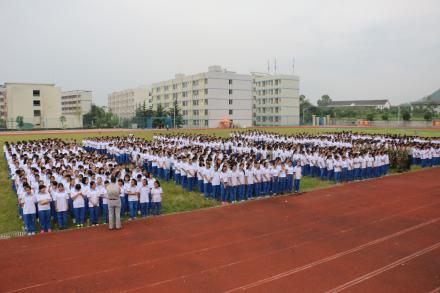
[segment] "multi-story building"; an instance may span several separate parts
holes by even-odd
[[[144,101],[149,108],[148,101],[149,89],[145,86],[140,86],[140,87],[128,89],[123,90],[114,92],[108,95],[108,109],[114,114],[121,119],[130,119],[135,116],[136,108],[144,103]]]
[[[61,102],[62,111],[62,115],[66,118],[63,126],[71,128],[73,127],[77,128],[83,126],[83,116],[89,112],[90,112],[92,103],[92,92],[84,90],[76,90],[72,91],[67,91],[62,93]]]
[[[247,127],[252,125],[252,79],[250,75],[244,74],[239,74],[223,69],[219,66],[210,66],[206,72],[190,75],[176,74],[174,79],[158,82],[151,85],[150,103],[154,111],[160,103],[164,109],[172,108],[174,101],[177,101],[182,111],[183,119],[183,127],[217,127],[223,122],[232,123],[237,126]]]
[[[255,126],[282,126],[299,125],[300,114],[299,111],[299,77],[294,75],[275,74],[275,75],[260,73],[252,73],[253,85],[253,121]]]
[[[61,89],[53,84],[29,83],[5,83],[0,90],[1,94],[0,99],[0,110],[5,123],[5,128],[14,129],[19,127],[52,128],[57,128],[61,127],[61,119],[62,114],[61,107]]]

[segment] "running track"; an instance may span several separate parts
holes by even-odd
[[[202,210],[127,223],[122,231],[109,231],[104,227],[85,229],[0,241],[0,292],[28,291],[45,292],[230,292],[411,292],[437,292],[440,287],[440,168],[309,192],[298,197],[280,197],[221,208]]]

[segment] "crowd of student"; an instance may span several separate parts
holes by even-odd
[[[20,211],[28,233],[35,233],[35,220],[37,213],[42,232],[51,232],[51,218],[55,219],[60,229],[65,229],[68,215],[72,216],[77,227],[83,226],[88,216],[90,226],[107,221],[107,201],[105,188],[111,176],[115,176],[121,188],[121,215],[128,213],[132,220],[139,213],[143,217],[160,214],[161,207],[162,189],[158,180],[172,181],[191,192],[196,190],[207,198],[215,198],[224,204],[287,193],[299,193],[301,176],[309,176],[337,183],[372,178],[387,175],[390,163],[389,152],[395,150],[407,151],[411,158],[411,162],[425,167],[440,165],[440,140],[409,136],[368,135],[355,133],[299,134],[290,136],[256,131],[230,133],[230,138],[220,138],[211,136],[179,134],[154,136],[152,142],[133,137],[105,137],[84,139],[80,145],[72,141],[48,140],[18,142],[4,145],[5,156],[12,176],[14,190],[17,194]]]
[[[145,171],[133,170],[119,164],[112,158],[104,153],[96,152],[89,152],[80,145],[72,141],[65,142],[58,140],[41,140],[39,141],[25,141],[12,144],[5,143],[4,148],[5,158],[8,164],[12,182],[12,187],[17,196],[19,212],[24,224],[26,232],[31,235],[36,233],[36,221],[37,217],[41,228],[40,233],[51,232],[53,222],[60,229],[67,228],[68,218],[72,218],[74,224],[78,227],[83,227],[87,221],[90,226],[108,222],[108,201],[106,188],[112,175],[116,177],[120,186],[121,216],[129,214],[131,220],[139,214],[144,218],[150,214],[159,215],[161,211],[161,204],[163,192],[159,182]]]

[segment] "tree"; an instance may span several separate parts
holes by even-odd
[[[404,109],[403,111],[402,109],[402,119],[405,121],[410,121],[411,119],[411,114],[409,110],[408,109]]]
[[[374,119],[374,113],[371,113],[371,112],[367,114],[366,119],[369,121],[373,121]]]
[[[156,128],[164,128],[165,124],[166,113],[163,108],[162,106],[163,105],[159,103],[154,114],[153,127]]]
[[[23,116],[17,116],[16,119],[16,123],[18,128],[22,128],[24,125],[24,120]]]
[[[317,102],[318,106],[322,107],[324,106],[328,106],[332,100],[329,96],[330,95],[323,95]]]
[[[168,116],[172,118],[174,128],[178,128],[182,127],[183,123],[183,116],[177,100],[174,100],[173,105],[168,111]]]
[[[106,112],[103,108],[98,106],[94,104],[92,104],[91,111],[83,116],[83,125],[84,127],[95,128],[112,128],[117,126],[119,122],[119,119],[114,115],[110,112]]]
[[[387,121],[389,120],[389,116],[388,113],[384,112],[382,115],[382,120]]]
[[[65,116],[63,115],[61,116],[60,116],[59,120],[62,126],[62,128],[64,128],[64,124],[66,121],[67,120]]]
[[[426,112],[425,112],[424,116],[423,116],[426,121],[431,121],[433,117],[433,113],[429,111],[428,111]]]

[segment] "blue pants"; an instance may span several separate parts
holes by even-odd
[[[194,177],[187,177],[187,179],[188,183],[187,188],[189,192],[193,192],[194,190]]]
[[[248,184],[246,187],[246,199],[252,198],[253,197],[254,185],[255,184]]]
[[[174,181],[177,186],[179,183],[179,178],[180,174],[176,174],[175,172],[174,177]]]
[[[74,208],[74,212],[76,224],[84,224],[85,216],[85,208]]]
[[[23,217],[23,219],[25,227],[27,233],[34,233],[35,231],[35,222],[36,214],[24,214]]]
[[[220,198],[220,185],[212,185],[212,197],[217,200],[221,199]]]
[[[329,181],[333,178],[334,174],[334,170],[327,170],[327,181]]]
[[[366,170],[366,178],[372,178],[372,167],[367,167]]]
[[[203,178],[202,180],[198,180],[198,192],[203,193],[204,193],[204,183]]]
[[[270,182],[267,181],[262,183],[263,185],[263,191],[265,196],[269,196],[270,186]]]
[[[63,229],[67,228],[67,211],[60,211],[62,212],[57,212],[57,221],[58,227],[59,229]]]
[[[229,201],[231,202],[235,202],[236,200],[236,189],[237,191],[236,187],[232,186],[228,186]]]
[[[293,188],[293,174],[288,174],[287,176],[286,191],[289,193],[291,193]]]
[[[284,194],[286,186],[286,177],[279,177],[280,184],[279,185],[279,192],[282,194]]]
[[[153,202],[152,205],[152,214],[155,215],[160,215],[161,213],[161,202]]]
[[[300,186],[300,179],[295,179],[294,182],[294,192],[297,193],[299,192]]]
[[[325,170],[327,170],[323,168],[319,168],[320,175],[319,176],[321,181],[324,180],[325,174]]]
[[[153,166],[152,168],[152,172],[155,177],[159,176],[158,175],[158,167],[157,166]]]
[[[346,168],[342,168],[342,174],[341,178],[342,176],[342,181],[348,181],[348,169]]]
[[[335,183],[340,183],[341,181],[341,172],[334,172],[334,179]]]
[[[144,202],[146,203],[140,203],[141,216],[143,217],[147,217],[149,214],[149,206],[150,206],[149,202]]]
[[[103,223],[107,223],[108,219],[108,204],[103,204],[101,205],[102,211],[102,221]]]
[[[238,191],[238,196],[240,201],[244,200],[245,192],[245,186],[243,185],[238,185],[237,189]]]
[[[227,200],[228,193],[227,188],[227,186],[225,189],[223,182],[220,186],[221,200],[222,202],[226,202]]]
[[[132,219],[136,218],[138,207],[138,201],[128,201],[130,217]]]
[[[51,229],[51,214],[50,216],[51,211],[49,210],[41,210],[43,211],[38,211],[38,214],[40,226],[42,231],[49,232],[47,231]]]
[[[181,176],[181,182],[182,188],[183,188],[185,189],[187,185],[187,176]]]
[[[168,169],[164,169],[164,177],[167,182],[170,180],[170,170]]]
[[[254,183],[255,195],[255,197],[259,197],[261,194],[261,183]]]
[[[96,207],[89,207],[89,217],[90,224],[98,224],[99,207],[95,206]]]
[[[126,196],[124,197],[120,197],[121,203],[120,213],[121,217],[125,215],[126,214],[127,206]]]
[[[272,185],[272,192],[275,196],[278,192],[278,176],[274,176],[273,178]]]
[[[209,198],[212,192],[212,187],[211,183],[204,183],[204,189],[203,187],[205,198]]]

